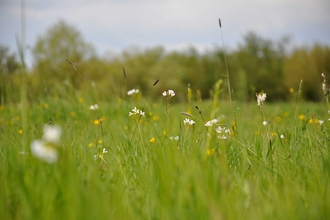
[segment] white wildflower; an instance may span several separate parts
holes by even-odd
[[[261,92],[256,94],[258,106],[262,106],[264,101],[265,101],[266,97],[266,93]]]
[[[280,137],[282,139],[284,139],[285,138],[283,134],[281,134]]]
[[[170,98],[175,96],[175,92],[172,90],[167,90],[169,91],[165,91],[161,94],[165,97],[169,97]]]
[[[99,109],[99,108],[98,104],[95,104],[90,106],[90,110],[95,110]]]
[[[227,136],[223,135],[219,135],[218,138],[219,139],[227,139]]]
[[[109,152],[104,148],[103,147],[102,153],[105,154]]]
[[[184,124],[187,125],[191,125],[195,124],[195,121],[191,120],[187,118],[185,119],[184,120]]]
[[[31,153],[36,157],[48,163],[54,163],[57,161],[58,157],[58,152],[55,145],[58,145],[60,142],[60,138],[62,131],[60,127],[58,126],[46,125],[44,128],[44,133],[42,139],[43,140],[34,140],[31,144]]]
[[[133,89],[131,91],[130,89],[127,93],[130,97],[131,95],[139,93],[139,90],[137,89]]]
[[[135,106],[132,110],[132,112],[129,112],[129,116],[136,115],[138,115],[145,116],[145,112],[142,112],[144,111],[137,109]]]
[[[231,132],[230,131],[228,128],[219,126],[217,127],[216,127],[215,131],[219,134],[218,138],[221,139],[227,139],[227,135]]]
[[[41,140],[34,140],[31,144],[31,153],[36,157],[48,163],[52,163],[51,164],[56,162],[58,158],[58,152],[56,149],[49,146],[46,146],[45,142]]]
[[[170,140],[173,140],[178,141],[179,140],[179,136],[172,136],[171,135]]]
[[[266,126],[267,125],[267,121],[263,121],[263,125]]]
[[[213,119],[209,121],[204,125],[207,127],[211,127],[215,125],[219,122],[218,119]]]
[[[319,124],[321,125],[325,122],[323,120],[319,120]]]
[[[60,127],[56,125],[52,126],[50,125],[46,125],[44,128],[44,133],[43,138],[46,142],[54,144],[59,144],[62,131]]]

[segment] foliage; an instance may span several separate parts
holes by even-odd
[[[38,85],[40,85],[46,89],[45,93],[54,94],[53,88],[49,87],[54,79],[61,80],[67,80],[75,86],[75,88],[79,88],[81,80],[78,79],[82,76],[77,76],[77,74],[72,74],[71,67],[67,62],[66,59],[73,60],[77,65],[81,65],[84,62],[95,56],[95,51],[92,45],[88,43],[86,43],[81,34],[74,26],[69,25],[63,21],[60,21],[49,28],[44,35],[38,37],[38,39],[33,49],[34,60],[35,62],[33,71]]]
[[[17,74],[19,71],[20,65],[18,61],[17,60],[16,54],[10,52],[9,48],[4,46],[0,45],[0,104],[3,103],[8,102],[9,96],[13,96],[17,95],[16,99],[20,97],[16,94],[9,94],[10,92],[12,93],[16,92],[11,90],[11,87],[18,88],[19,88],[19,85],[14,83],[15,82],[15,78],[17,78]]]
[[[168,112],[162,104],[162,95],[158,94],[159,100],[154,102],[143,96],[133,97],[126,95],[124,100],[101,102],[93,95],[98,93],[99,87],[90,87],[88,95],[77,97],[70,89],[62,90],[62,96],[55,95],[32,102],[26,110],[28,122],[27,130],[22,130],[21,109],[14,104],[0,105],[0,156],[2,163],[0,170],[0,179],[3,187],[0,193],[0,211],[4,219],[186,219],[328,219],[330,215],[329,209],[330,187],[329,130],[328,113],[320,104],[301,103],[297,106],[289,103],[268,104],[266,99],[263,104],[263,117],[260,116],[256,101],[249,105],[237,102],[235,108],[237,112],[236,134],[232,132],[232,109],[229,103],[221,102],[213,107],[211,102],[198,102],[200,114],[196,110],[191,112],[190,120],[186,120],[187,115],[179,114],[187,109],[187,103],[173,104]],[[60,126],[63,130],[60,144],[57,148],[60,156],[55,164],[49,164],[35,157],[30,149],[31,144],[45,136],[45,127],[53,125]],[[209,119],[230,130],[225,139],[218,138],[213,129],[206,129],[205,125]],[[143,110],[143,117],[128,112],[135,107]],[[176,92],[171,98],[175,99],[181,95]],[[267,121],[267,129],[262,123],[263,119]],[[217,120],[212,120],[211,111]],[[195,106],[195,101],[189,105]]]
[[[246,34],[237,48],[232,50],[215,47],[211,50],[201,53],[192,47],[182,51],[175,51],[169,52],[160,46],[152,48],[141,49],[137,47],[131,47],[109,60],[96,56],[93,46],[85,41],[79,31],[73,26],[68,24],[63,21],[59,21],[42,34],[33,48],[34,62],[33,68],[27,76],[27,82],[28,99],[32,101],[37,100],[41,97],[59,95],[68,89],[77,95],[88,94],[91,84],[98,86],[100,92],[96,95],[103,100],[123,98],[126,90],[138,86],[143,95],[156,100],[157,95],[169,86],[179,93],[177,101],[186,101],[187,85],[196,92],[191,97],[206,99],[211,98],[212,94],[211,89],[215,82],[222,78],[224,85],[223,90],[227,91],[228,84],[225,59],[228,67],[233,97],[235,101],[251,101],[257,91],[269,91],[269,101],[282,101],[294,99],[292,91],[297,90],[300,80],[303,79],[302,99],[313,101],[319,101],[323,99],[322,91],[319,87],[321,80],[321,73],[328,75],[330,71],[330,47],[326,45],[315,44],[308,47],[298,47],[291,51],[287,49],[290,45],[289,39],[285,37],[276,42],[262,37],[252,32]],[[20,79],[16,76],[11,74],[1,81],[6,81],[6,87],[20,88]],[[229,92],[221,92],[221,98],[229,100]],[[9,98],[14,102],[19,102],[19,93]],[[160,80],[158,85],[155,89],[153,84],[156,80]],[[124,67],[128,78],[124,79],[123,72]],[[2,101],[8,94],[2,92]],[[74,68],[78,68],[80,72],[76,72]],[[86,81],[91,83],[89,85],[84,83]],[[73,66],[66,60],[69,59]]]
[[[4,46],[0,45],[0,75],[7,74],[12,74],[16,72],[19,68],[20,66],[16,56],[14,53],[8,53],[10,52],[9,48]]]
[[[296,79],[303,79],[304,82],[303,93],[305,99],[317,101],[321,100],[323,96],[322,91],[318,89],[318,84],[322,81],[320,73],[330,74],[330,46],[316,44],[312,47],[296,48],[289,57],[288,56],[285,62],[285,78],[284,82],[287,87],[297,87],[299,83]]]
[[[237,93],[244,93],[248,94],[248,97],[252,97],[257,91],[268,90],[271,100],[286,100],[285,93],[286,91],[284,87],[284,67],[285,51],[282,50],[286,46],[287,42],[285,38],[277,43],[263,38],[252,32],[244,36],[244,43],[239,45],[237,52],[234,52],[230,58],[234,60],[232,63],[232,68],[233,72],[232,76],[233,82],[238,82],[244,79],[246,80],[242,82],[241,88],[245,89],[245,91],[240,91],[234,84],[234,88],[237,88]]]

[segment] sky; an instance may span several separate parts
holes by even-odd
[[[86,41],[94,45],[100,56],[119,53],[123,50],[136,46],[143,49],[161,45],[168,50],[183,50],[193,46],[201,52],[214,48],[215,46],[222,47],[222,35],[225,47],[234,49],[238,44],[243,42],[243,36],[250,31],[257,33],[261,37],[276,41],[285,36],[290,37],[292,46],[311,45],[316,42],[330,45],[330,0],[202,0],[95,0],[91,1],[85,0],[58,0],[54,1],[36,0],[25,0],[25,44],[32,48],[35,44],[38,37],[44,35],[49,28],[60,20],[63,20],[80,31]],[[17,52],[16,38],[21,36],[21,0],[0,0],[0,44],[10,47],[12,52]],[[27,61],[30,65],[33,61],[32,56],[28,52]],[[222,25],[221,31],[218,22],[221,17]]]

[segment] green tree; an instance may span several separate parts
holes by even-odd
[[[39,36],[33,49],[34,61],[34,72],[40,75],[38,84],[43,86],[45,90],[50,89],[47,85],[51,84],[53,79],[68,80],[77,88],[81,82],[81,76],[78,76],[72,69],[72,68],[65,59],[67,58],[73,62],[80,64],[95,56],[95,50],[93,46],[85,41],[79,31],[73,26],[68,24],[63,21],[59,21],[59,22],[50,27],[43,35]]]
[[[239,91],[236,93],[240,94],[244,93],[251,97],[255,97],[255,92],[264,91],[268,94],[268,100],[284,100],[286,97],[285,92],[286,90],[283,83],[284,77],[284,69],[285,51],[284,49],[288,42],[288,38],[284,38],[278,42],[274,42],[268,39],[265,39],[250,31],[244,38],[244,43],[239,45],[239,49],[233,53],[230,59],[234,59],[235,66],[231,66],[231,70],[234,69],[231,81],[233,82],[234,89],[249,89],[246,91]],[[245,83],[241,82],[235,86],[235,83],[243,79],[247,81]]]
[[[13,73],[15,73],[19,70],[20,66],[20,65],[15,54],[10,52],[9,48],[5,46],[1,45],[0,46],[0,105],[3,103],[7,102],[9,98],[7,97],[12,96],[13,96],[14,91],[10,91],[15,87],[15,83],[18,80],[14,80],[16,74]],[[16,89],[15,95],[17,95],[17,91]]]
[[[288,88],[298,88],[299,83],[302,78],[303,82],[302,91],[303,93],[303,98],[310,101],[320,101],[323,97],[323,93],[321,87],[322,78],[321,77],[321,72],[329,76],[330,70],[330,46],[316,44],[311,47],[304,47],[296,48],[292,53],[286,60],[285,65],[285,83]]]
[[[0,46],[0,74],[4,74],[6,73],[11,74],[16,72],[20,66],[20,65],[15,54],[14,53],[10,53],[10,51],[8,47],[1,45]]]

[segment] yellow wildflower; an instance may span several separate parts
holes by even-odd
[[[299,120],[304,120],[305,119],[305,115],[303,114],[301,114],[298,116]]]
[[[206,152],[207,156],[211,156],[214,155],[215,151],[213,148],[212,149],[208,149]]]

